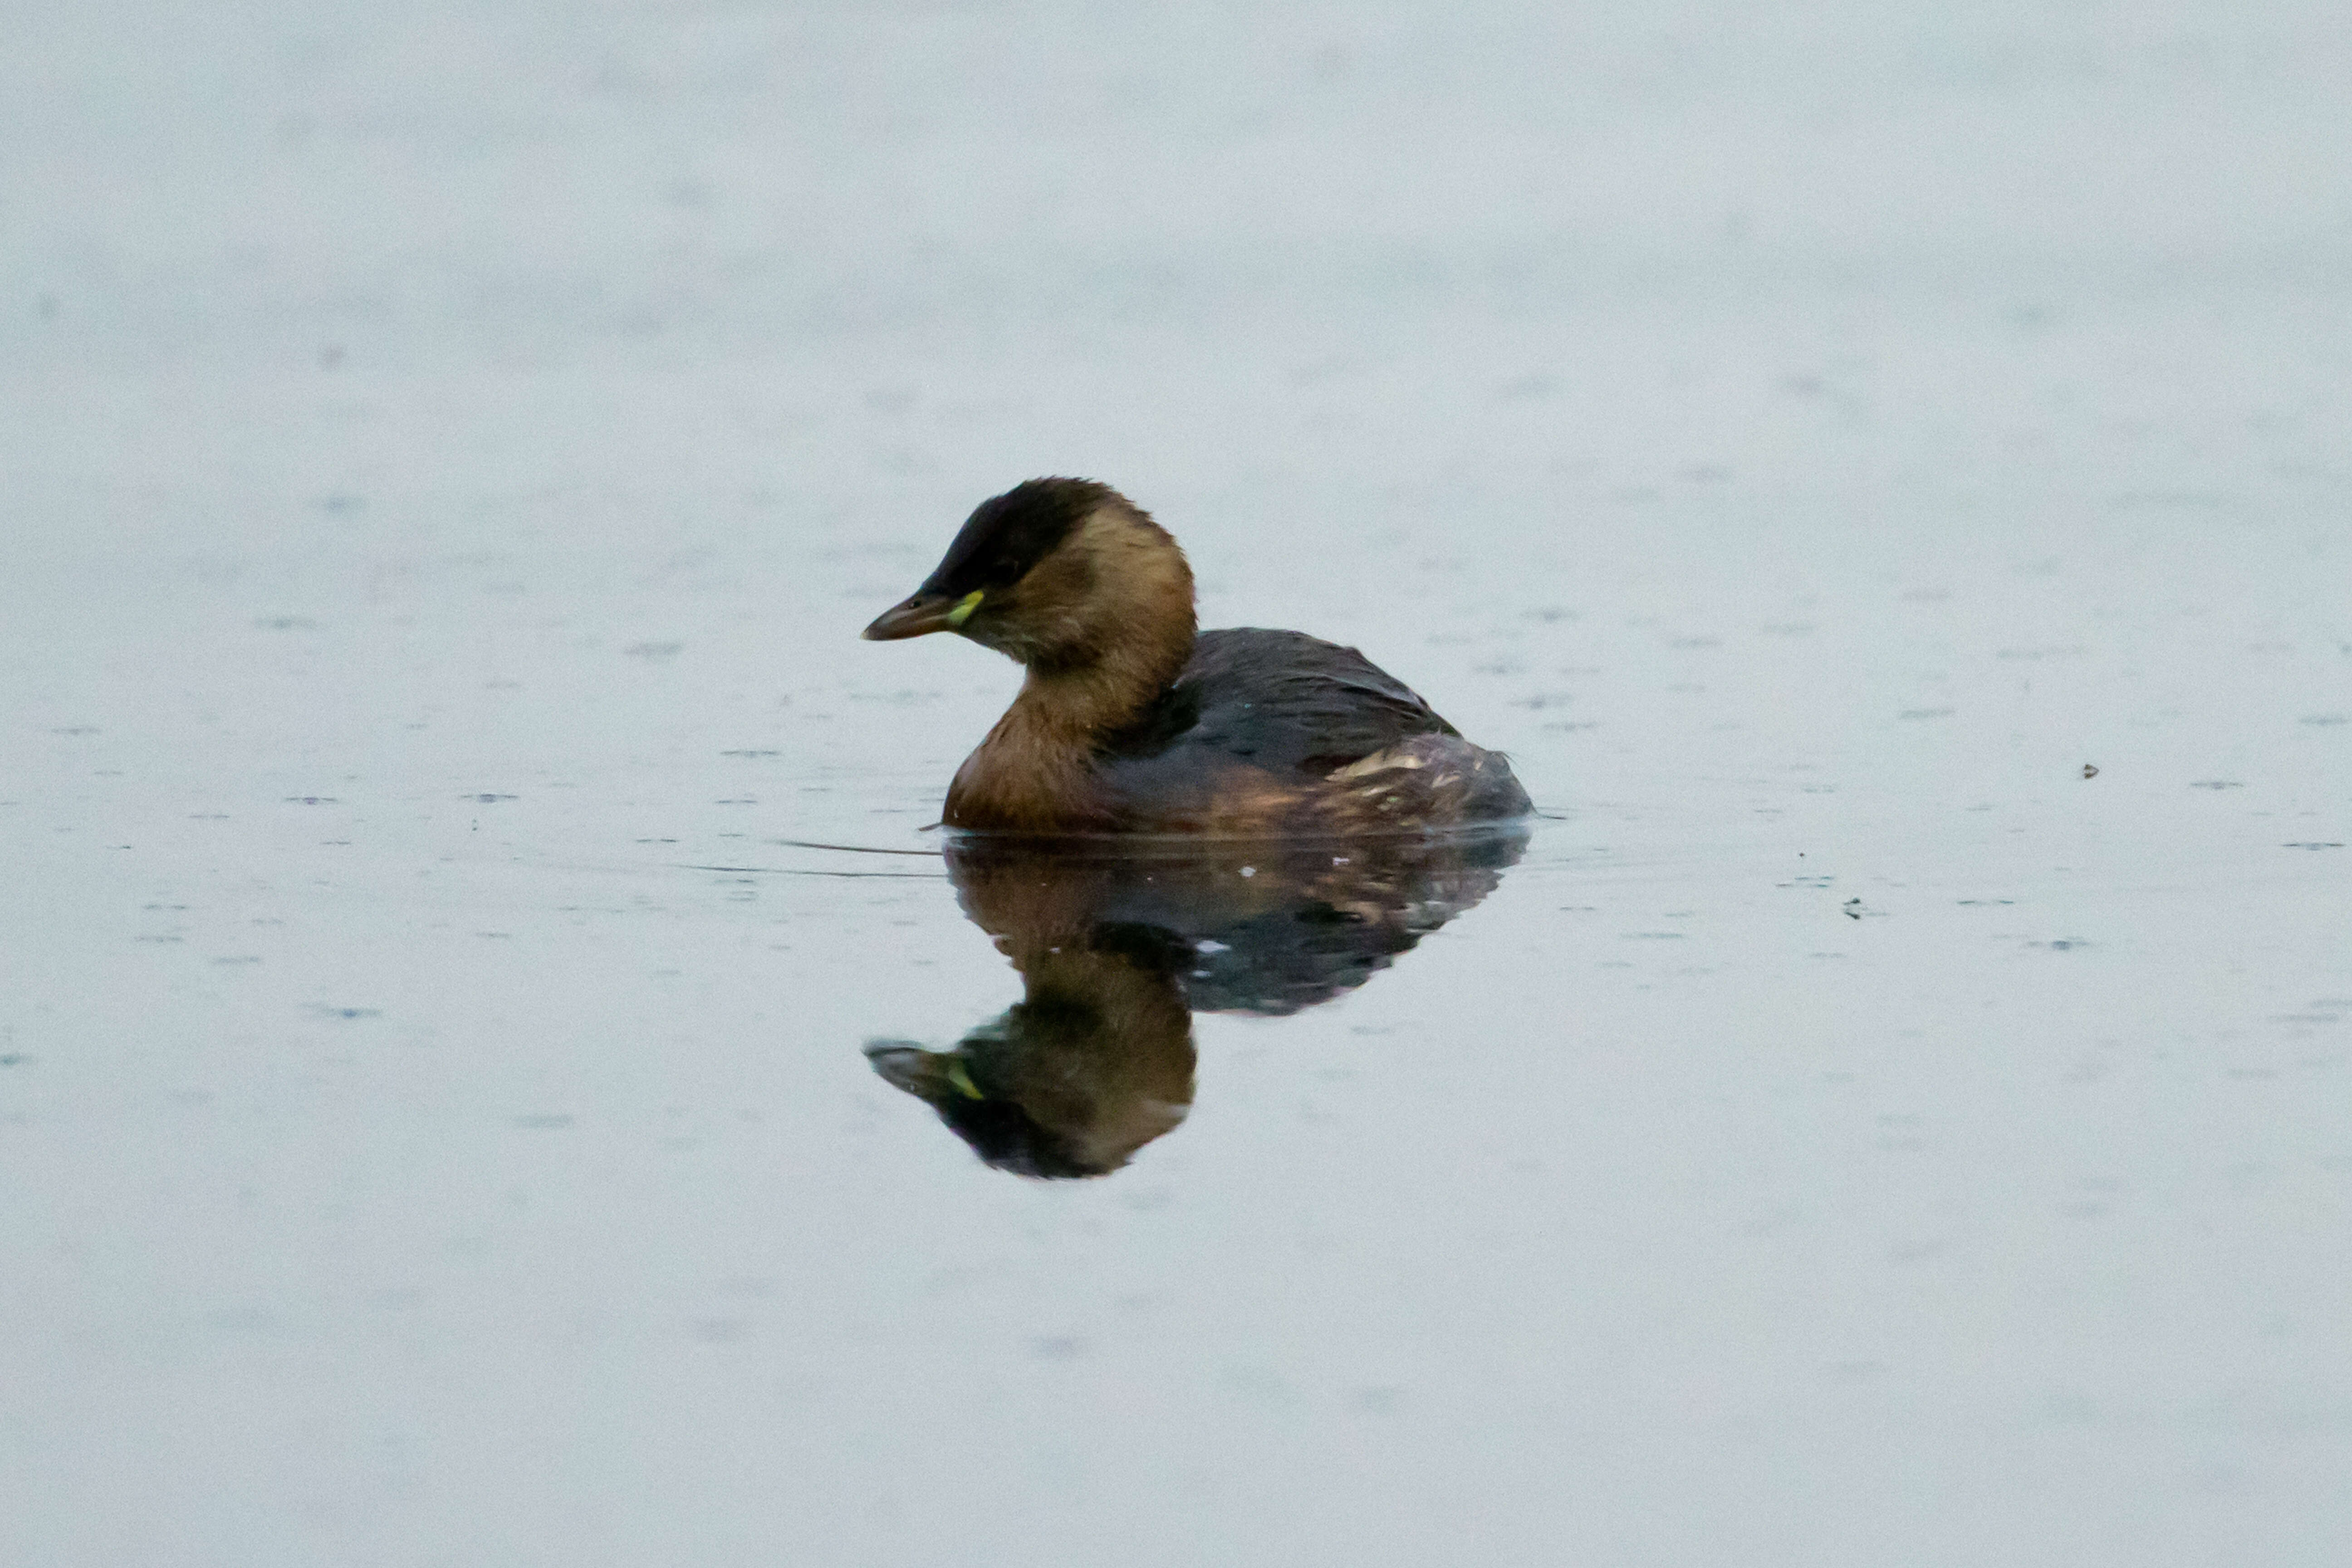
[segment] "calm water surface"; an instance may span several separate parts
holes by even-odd
[[[60,1565],[842,1563],[2316,1565],[2340,1560],[2352,1436],[2347,1019],[2352,1019],[2352,496],[2343,36],[2326,6],[1939,22],[1858,5],[1766,26],[1699,11],[1270,12],[1197,26],[1078,9],[752,13],[460,6],[380,23],[323,5],[264,20],[57,11],[11,46],[0,166],[30,237],[0,249],[0,844],[13,895],[0,910],[0,1560]],[[925,831],[1018,671],[955,639],[860,644],[982,496],[1044,471],[1097,473],[1152,509],[1192,552],[1207,624],[1292,626],[1356,645],[1514,763],[1544,811],[1519,833],[1448,843],[1018,854]]]

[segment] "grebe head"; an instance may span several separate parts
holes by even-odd
[[[1090,666],[1139,641],[1189,649],[1194,628],[1192,582],[1188,564],[1174,540],[1117,490],[1095,481],[1066,477],[1031,479],[979,505],[918,592],[875,620],[862,634],[869,640],[891,640],[950,630],[1044,672]]]

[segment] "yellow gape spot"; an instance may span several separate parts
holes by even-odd
[[[951,627],[960,627],[971,615],[982,600],[984,591],[975,590],[963,597],[946,616],[947,624]]]
[[[946,1075],[951,1084],[969,1099],[978,1100],[986,1098],[973,1082],[963,1061],[960,1058],[950,1058],[946,1069]]]

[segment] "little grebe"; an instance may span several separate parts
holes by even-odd
[[[978,506],[922,587],[866,628],[866,638],[885,641],[950,629],[1025,665],[1028,676],[1010,709],[957,772],[946,800],[943,823],[958,829],[1012,833],[1166,832],[1250,837],[1366,832],[1496,820],[1527,814],[1532,805],[1502,755],[1473,745],[1410,689],[1356,652],[1298,633],[1246,627],[1196,633],[1192,575],[1175,540],[1117,491],[1096,481],[1054,477],[1030,480]]]

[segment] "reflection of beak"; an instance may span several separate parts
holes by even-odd
[[[943,595],[919,592],[878,616],[862,634],[866,640],[898,640],[960,627],[977,606],[982,595],[976,591],[953,601]]]
[[[865,1046],[865,1052],[877,1075],[894,1087],[934,1104],[956,1096],[978,1100],[985,1097],[971,1079],[962,1058],[952,1052],[930,1052],[907,1042],[875,1040]]]

